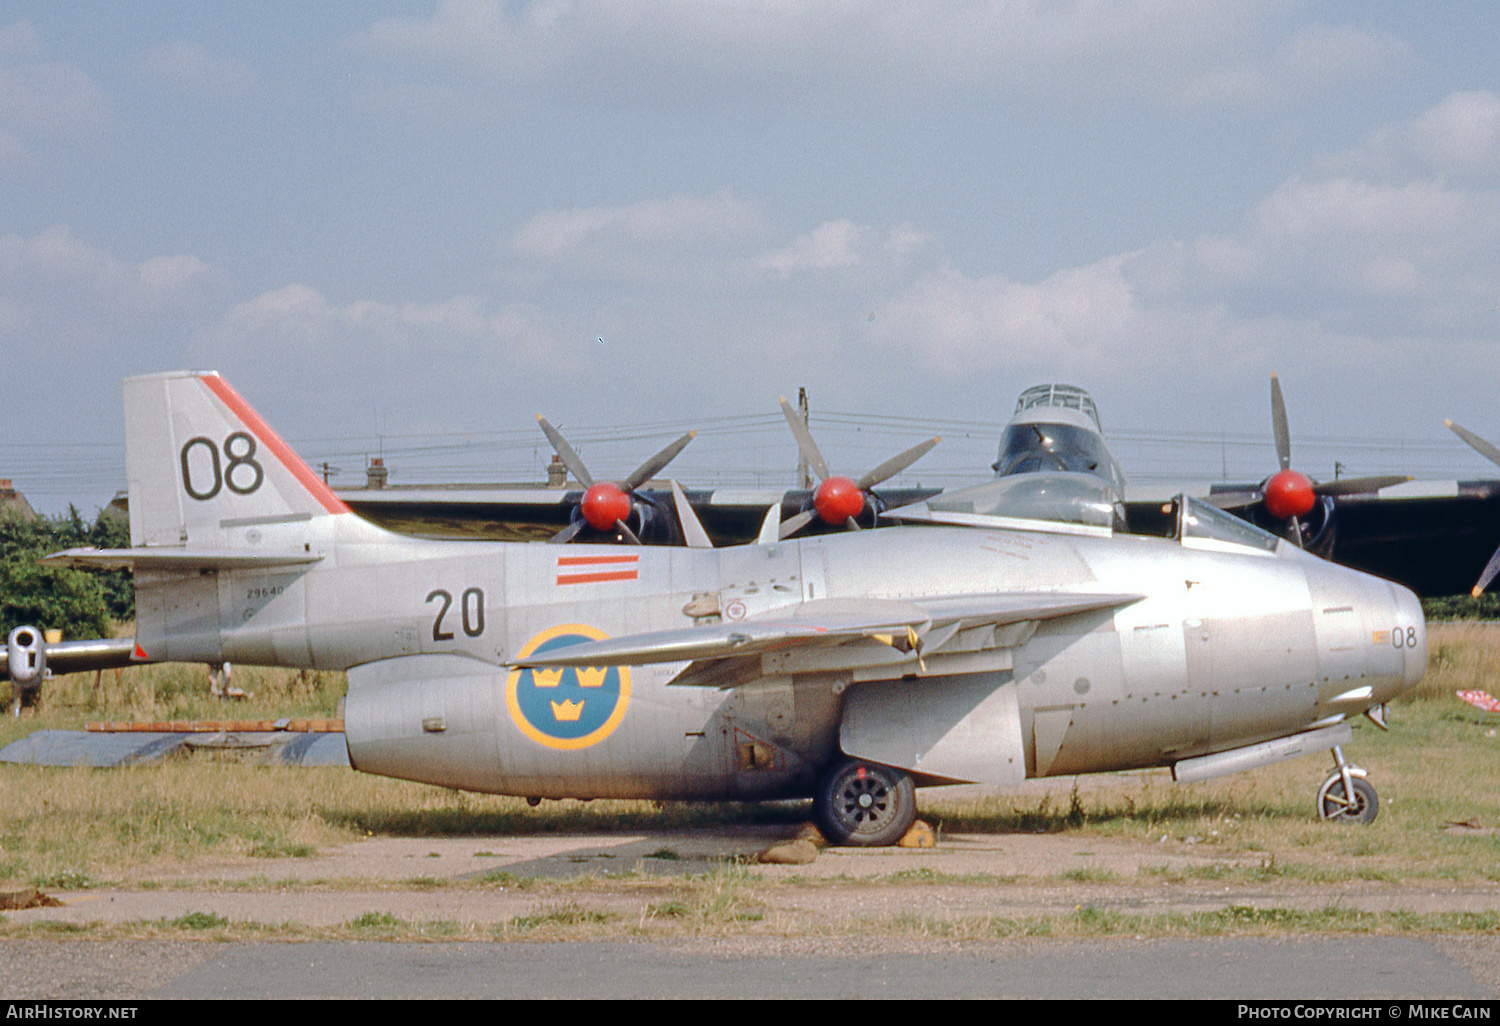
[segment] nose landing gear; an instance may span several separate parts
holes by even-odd
[[[1334,771],[1319,788],[1316,801],[1319,814],[1323,820],[1349,824],[1367,825],[1377,817],[1379,806],[1376,790],[1367,780],[1365,770],[1347,763],[1339,746],[1334,746],[1332,750],[1336,766]]]

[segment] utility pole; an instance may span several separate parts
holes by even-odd
[[[810,490],[812,486],[808,463],[799,444],[798,449],[799,453],[797,477],[798,487],[805,490]],[[798,409],[805,427],[809,422],[809,408],[806,387],[799,387]]]

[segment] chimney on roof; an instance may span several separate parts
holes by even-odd
[[[383,489],[388,481],[388,469],[384,466],[383,457],[370,457],[367,469],[366,489]]]
[[[21,493],[14,488],[12,479],[0,479],[0,514],[13,513],[27,519],[32,519],[36,518],[36,513]]]
[[[554,453],[547,468],[547,488],[560,488],[565,487],[567,479],[567,469],[558,455]]]

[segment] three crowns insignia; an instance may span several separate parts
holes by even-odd
[[[553,701],[549,700],[554,719],[558,722],[576,722],[580,720],[584,705],[584,700],[574,700]],[[575,670],[579,686],[586,688],[603,688],[609,671],[609,667],[580,667]],[[542,668],[538,667],[531,670],[535,688],[558,688],[561,684],[565,668]]]

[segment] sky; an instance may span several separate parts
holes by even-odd
[[[354,484],[368,455],[383,454],[395,482],[538,479],[549,452],[533,418],[543,413],[572,438],[596,477],[621,476],[689,426],[703,431],[671,470],[686,484],[790,484],[797,454],[776,402],[808,389],[814,430],[836,472],[856,474],[933,433],[946,438],[902,483],[950,484],[987,473],[998,430],[1025,386],[1063,380],[1090,390],[1128,478],[1260,478],[1274,470],[1268,378],[1277,371],[1286,394],[1295,462],[1314,475],[1390,472],[1466,478],[1500,475],[1443,429],[1446,416],[1500,442],[1500,4],[1285,0],[577,0],[239,4],[46,2],[0,2],[0,470],[42,510],[94,509],[124,486],[120,378],[181,368],[216,369],[309,461]]]

